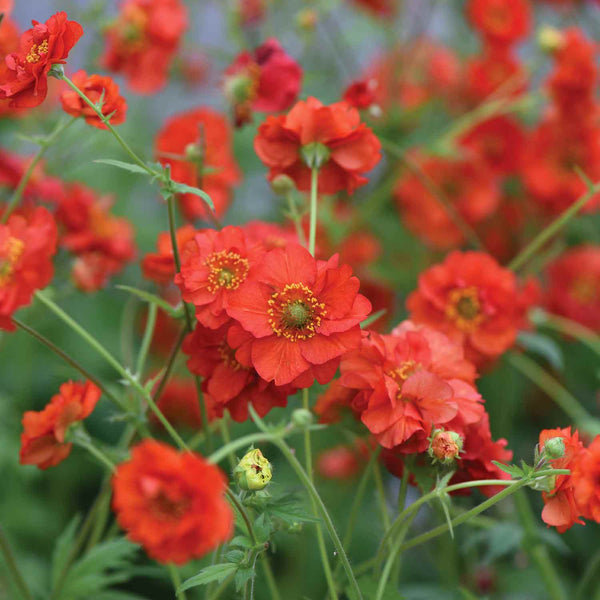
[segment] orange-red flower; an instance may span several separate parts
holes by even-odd
[[[112,480],[113,494],[113,506],[119,525],[124,529],[131,540],[142,545],[150,557],[162,563],[182,564],[201,557],[229,539],[233,530],[233,514],[224,497],[227,486],[227,479],[222,471],[199,455],[191,452],[179,452],[167,445],[153,440],[146,440],[133,448],[131,459],[119,465]]]
[[[103,65],[110,70],[124,74],[133,90],[142,94],[150,94],[158,91],[165,85],[170,65],[179,45],[180,40],[188,25],[187,9],[181,0],[123,0],[119,16],[106,31],[106,49],[101,61]]]
[[[573,487],[576,504],[583,517],[600,523],[600,436],[596,436],[589,447],[578,453],[576,457],[567,468],[571,468],[571,479]]]
[[[467,357],[479,364],[497,357],[513,345],[519,329],[524,324],[528,300],[527,291],[519,288],[515,275],[509,270],[502,267],[490,256],[481,252],[455,252],[448,255],[443,263],[431,267],[420,275],[418,289],[407,298],[407,306],[412,320],[440,330],[465,348]]]
[[[256,265],[247,281],[229,296],[227,311],[250,335],[234,325],[228,335],[228,343],[237,350],[236,359],[243,364],[254,367],[261,377],[278,385],[292,384],[297,387],[310,387],[316,378],[323,385],[333,378],[342,355],[360,344],[360,323],[372,309],[368,300],[359,294],[359,282],[347,265],[339,266],[337,255],[327,261],[316,260],[301,245],[289,244],[283,249],[275,249],[267,253]]]
[[[197,233],[184,249],[184,257],[181,267],[181,272],[176,275],[175,283],[180,287],[184,301],[195,304],[197,321],[210,328],[217,328],[229,321],[227,311],[232,294],[245,282],[251,265],[263,249],[257,246],[250,247],[247,243],[242,229],[232,226],[228,226],[219,231],[207,229]]]
[[[26,217],[14,214],[9,217],[7,224],[0,226],[0,330],[15,330],[11,320],[12,314],[19,308],[30,303],[34,290],[44,288],[51,280],[54,272],[52,258],[56,250],[57,232],[55,221],[51,214],[43,207],[39,207]]]
[[[298,63],[288,55],[275,38],[270,38],[252,52],[244,51],[237,56],[235,60],[225,71],[223,85],[224,93],[233,107],[236,125],[239,126],[252,120],[252,111],[277,112],[288,109],[297,98],[302,82],[302,70]]]
[[[569,250],[552,262],[547,269],[548,288],[545,299],[545,304],[550,311],[578,322],[596,331],[600,331],[600,246],[594,245],[583,245]]]
[[[119,125],[125,121],[127,110],[126,100],[120,95],[118,86],[111,77],[94,74],[88,76],[85,71],[81,70],[72,76],[72,81],[85,95],[91,101],[96,104],[102,99],[102,114],[106,117],[112,115],[109,122],[113,125]],[[73,90],[69,88],[63,91],[60,98],[64,111],[74,117],[84,117],[86,122],[90,125],[100,129],[107,129],[107,127],[88,104]]]
[[[225,213],[231,198],[231,188],[240,181],[240,173],[232,153],[231,144],[231,130],[225,118],[220,114],[209,108],[198,108],[177,115],[169,119],[158,133],[155,144],[155,152],[162,165],[170,165],[172,178],[176,181],[202,189],[209,194],[214,204],[216,214],[219,218]],[[206,218],[208,210],[205,204],[198,196],[191,194],[182,194],[179,198],[184,215],[189,219]]]
[[[360,121],[359,111],[342,101],[326,107],[314,97],[310,97],[305,101],[298,102],[287,115],[269,116],[259,128],[254,143],[255,152],[269,169],[268,179],[273,180],[277,175],[286,174],[294,180],[299,191],[310,190],[311,166],[319,166],[319,192],[326,194],[332,194],[342,191],[352,192],[357,188],[367,183],[368,179],[362,174],[371,170],[380,160],[380,142],[370,129]]]
[[[397,4],[396,0],[352,0],[353,3],[373,14],[380,17],[389,17],[393,16],[397,9]]]
[[[542,512],[542,519],[547,525],[556,527],[558,531],[562,533],[577,523],[583,524],[581,518],[581,512],[575,501],[573,479],[571,475],[556,475],[552,491],[541,494],[545,505]],[[543,430],[540,434],[539,441],[540,452],[550,438],[561,437],[565,445],[565,452],[562,457],[550,460],[551,468],[560,469],[570,469],[583,450],[583,445],[579,439],[578,431],[572,433],[570,427],[562,429]]]
[[[52,66],[56,64],[64,64],[72,48],[83,34],[83,29],[77,22],[67,20],[67,14],[61,11],[52,16],[43,24],[32,20],[33,27],[22,34],[18,51],[7,55],[5,59],[7,70],[0,73],[0,98],[11,98],[11,107],[19,108],[34,107],[42,103],[46,98],[48,86],[47,77]]]
[[[60,385],[59,393],[52,397],[48,405],[41,411],[27,411],[23,417],[23,431],[21,438],[20,463],[34,465],[43,470],[61,463],[70,453],[73,443],[66,442],[65,437],[68,429],[73,423],[84,420],[90,415],[101,395],[101,390],[94,384],[88,381],[83,383],[70,381]]]
[[[469,0],[466,8],[469,19],[474,27],[484,38],[489,43],[504,45],[509,45],[526,36],[531,26],[531,7],[528,0]]]
[[[248,419],[248,406],[251,404],[260,416],[265,416],[273,407],[286,407],[288,396],[296,391],[290,386],[277,386],[262,379],[255,370],[242,364],[235,359],[235,352],[227,343],[227,333],[231,325],[231,321],[218,329],[208,329],[197,323],[194,332],[187,337],[183,345],[183,351],[189,355],[187,366],[191,372],[203,377],[202,386],[205,398],[221,410],[227,408],[235,421],[242,422]]]

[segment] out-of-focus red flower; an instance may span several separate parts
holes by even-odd
[[[70,381],[60,385],[59,393],[52,397],[48,405],[41,411],[27,411],[23,417],[23,431],[21,438],[20,463],[34,465],[43,470],[61,463],[70,453],[73,443],[66,442],[65,437],[68,429],[73,423],[84,420],[90,415],[101,395],[101,390],[94,384],[88,381],[83,383]]]
[[[236,359],[243,364],[254,367],[261,377],[278,385],[292,384],[297,387],[310,387],[316,378],[323,385],[333,378],[342,354],[357,347],[360,341],[360,323],[370,311],[371,307],[367,299],[358,293],[360,283],[347,265],[339,266],[337,255],[326,261],[315,260],[304,247],[291,243],[286,248],[271,250],[257,263],[245,284],[230,294],[227,311],[232,318],[236,319],[244,330],[234,324],[228,335],[228,343],[237,350]]]
[[[231,323],[227,323],[218,329],[209,329],[197,324],[194,332],[187,337],[182,348],[189,357],[187,365],[191,372],[203,377],[202,387],[207,399],[221,410],[227,408],[235,421],[242,422],[248,419],[248,406],[251,404],[260,416],[265,416],[273,407],[286,407],[288,396],[296,391],[290,386],[276,386],[263,380],[253,369],[243,365],[236,360],[234,351],[227,342],[227,333]]]
[[[394,15],[397,9],[397,0],[351,0],[354,4],[375,15],[381,17],[389,17]]]
[[[531,28],[531,6],[528,0],[469,0],[466,9],[468,17],[472,25],[484,38],[490,44],[509,45],[526,36]]]
[[[584,245],[569,250],[552,262],[547,269],[548,288],[545,299],[545,304],[549,311],[576,321],[600,333],[600,246]]]
[[[45,100],[48,88],[47,76],[52,66],[56,64],[64,64],[72,48],[83,34],[83,29],[77,22],[68,20],[66,13],[61,11],[52,16],[43,24],[32,20],[33,27],[22,34],[18,51],[8,54],[5,59],[7,69],[0,71],[0,98],[7,98],[11,100],[10,106],[16,108],[28,108],[37,106]]]
[[[51,280],[54,273],[52,259],[56,250],[57,238],[57,228],[53,217],[44,207],[37,207],[27,217],[17,214],[11,215],[5,225],[0,224],[0,330],[14,330],[15,327],[10,318],[17,309],[30,303],[34,291],[45,287]]]
[[[269,169],[268,179],[273,180],[277,175],[285,174],[292,178],[300,191],[310,191],[311,165],[319,166],[319,191],[324,194],[332,194],[342,191],[350,193],[369,181],[362,174],[372,169],[380,161],[380,142],[370,129],[363,123],[357,110],[343,101],[326,107],[316,98],[310,97],[305,101],[298,102],[287,115],[269,116],[259,128],[253,145],[259,157]]]
[[[401,178],[394,191],[394,198],[403,220],[409,229],[435,248],[446,249],[454,248],[464,242],[464,235],[452,221],[446,209],[437,197],[424,182],[424,178],[428,178],[448,202],[452,204],[462,218],[470,225],[478,224],[490,216],[497,208],[500,198],[497,181],[492,172],[487,169],[484,163],[471,160],[454,160],[439,158],[428,158],[419,165],[423,175],[419,176],[412,172]]]
[[[291,229],[287,229],[277,224],[260,221],[252,221],[245,224],[243,228],[247,241],[251,245],[261,245],[266,252],[276,248],[284,248],[290,243],[299,243],[298,237],[295,231]]]
[[[575,502],[573,479],[571,475],[556,475],[552,490],[542,494],[545,506],[542,511],[542,519],[547,525],[556,527],[561,534],[576,523],[584,524],[581,518],[581,513]],[[579,439],[579,434],[576,430],[573,434],[570,427],[562,429],[543,430],[540,434],[539,441],[540,450],[543,450],[545,443],[552,438],[559,437],[563,439],[565,446],[565,455],[560,458],[549,460],[553,469],[570,469],[583,450],[583,445]]]
[[[525,135],[522,128],[515,120],[505,116],[498,116],[481,122],[466,133],[460,140],[461,145],[470,151],[475,157],[483,159],[485,164],[491,172],[497,175],[506,175],[514,173],[520,168],[523,154],[523,148],[525,141]]]
[[[368,109],[376,104],[376,92],[378,85],[377,79],[372,78],[370,79],[363,79],[355,81],[347,87],[343,94],[342,99],[355,108],[361,110]]]
[[[527,190],[535,202],[551,215],[559,213],[566,209],[587,191],[586,185],[574,168],[579,167],[593,182],[600,178],[600,130],[597,126],[583,127],[573,127],[574,122],[556,118],[548,118],[540,123],[530,136],[526,143],[521,174]],[[595,195],[581,211],[587,213],[597,211],[600,206],[600,195]]]
[[[475,376],[475,368],[464,356],[462,349],[442,334],[431,329],[415,327],[412,323],[403,323],[390,335],[380,335],[373,332],[364,335],[360,349],[346,353],[341,362],[341,385],[356,390],[357,397],[352,400],[352,408],[359,413],[361,420],[384,448],[393,448],[402,453],[422,452],[427,449],[432,429],[452,422],[462,427],[466,424],[479,421],[482,414],[481,398],[472,387]],[[447,425],[460,434],[454,426]]]
[[[262,248],[255,246],[251,248],[247,243],[242,229],[232,226],[228,226],[219,231],[207,229],[197,233],[184,249],[184,257],[181,267],[181,272],[176,275],[175,283],[180,287],[184,301],[194,303],[197,320],[206,327],[216,329],[230,320],[227,312],[232,295],[246,280],[250,267],[262,252]]]
[[[245,51],[238,55],[235,60],[225,71],[223,85],[225,96],[233,107],[236,126],[240,126],[252,120],[252,111],[277,112],[288,109],[296,100],[301,87],[303,73],[299,64],[287,54],[276,38],[270,38],[252,52]]]
[[[565,468],[571,468],[571,479],[573,487],[576,504],[583,517],[600,523],[600,488],[598,484],[600,480],[600,436],[596,436],[589,447],[578,453],[570,466]]]
[[[216,215],[220,218],[225,212],[231,199],[231,188],[239,181],[241,176],[232,153],[230,128],[225,118],[219,113],[207,108],[198,108],[177,115],[167,120],[157,136],[155,144],[155,152],[160,162],[171,167],[171,175],[174,181],[203,189],[211,198],[214,204]],[[190,220],[207,217],[208,209],[203,201],[198,196],[191,194],[181,194],[179,199],[183,214]]]
[[[175,275],[175,265],[170,233],[168,232],[162,232],[158,234],[157,247],[158,252],[146,254],[141,262],[141,268],[144,277],[160,285],[165,286],[173,283]],[[197,231],[193,226],[188,224],[180,228],[176,231],[177,246],[180,256],[189,241],[192,240]]]
[[[258,24],[263,21],[266,14],[267,4],[268,0],[236,0],[235,11],[240,23],[243,27],[253,26]]]
[[[352,478],[359,473],[363,461],[356,448],[346,445],[339,445],[321,452],[317,458],[316,465],[317,472],[323,477],[328,479],[347,480]]]
[[[188,25],[187,9],[181,0],[124,0],[121,5],[119,16],[106,31],[106,49],[101,61],[105,68],[125,75],[131,88],[139,94],[150,94],[158,91],[165,85],[170,65],[179,45],[182,36]]]
[[[464,347],[468,358],[479,364],[497,357],[513,345],[519,329],[525,323],[528,301],[525,289],[520,289],[512,271],[502,267],[490,255],[480,252],[455,252],[448,255],[443,262],[428,269],[420,275],[418,289],[407,298],[407,306],[412,320],[436,328]]]
[[[8,11],[4,13],[4,17],[0,25],[0,56],[5,57],[10,54],[18,51],[19,47],[20,31],[17,25],[8,15]],[[22,113],[25,109],[19,109],[11,108],[11,102],[9,98],[0,99],[0,117],[8,116],[13,117]],[[0,60],[0,81],[4,80],[8,75],[9,68],[4,59]]]
[[[135,255],[134,235],[132,225],[127,219],[110,214],[111,199],[107,197],[97,197],[94,191],[76,183],[70,185],[59,202],[56,213],[57,221],[61,227],[60,245],[77,255],[78,260],[75,264],[73,273],[75,282],[82,291],[95,291],[105,285],[109,277],[119,272]]]
[[[356,391],[343,386],[340,379],[334,379],[327,387],[323,394],[318,397],[313,409],[319,418],[319,422],[330,424],[340,422],[344,409],[350,409],[353,400],[356,395]]]
[[[118,522],[131,540],[141,544],[151,558],[163,563],[183,564],[204,555],[229,539],[233,531],[233,514],[224,496],[227,485],[227,479],[219,467],[208,462],[200,455],[190,452],[179,452],[167,445],[153,440],[146,440],[133,448],[131,459],[118,466],[112,479],[113,495],[113,507]]]
[[[118,125],[124,122],[126,118],[127,108],[126,100],[120,95],[118,86],[111,77],[94,74],[88,76],[85,71],[81,70],[72,76],[72,81],[85,95],[91,101],[96,104],[103,98],[102,113],[105,117],[112,115],[109,122],[113,125]],[[86,122],[90,125],[100,129],[107,129],[107,127],[88,104],[73,90],[69,88],[63,91],[60,98],[64,111],[74,117],[84,117]]]

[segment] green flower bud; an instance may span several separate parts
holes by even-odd
[[[537,36],[537,41],[539,46],[544,52],[553,53],[561,48],[565,42],[563,34],[557,29],[551,26],[545,25],[539,29]]]
[[[271,187],[273,191],[276,195],[285,196],[289,193],[296,189],[295,183],[288,175],[280,174],[274,178],[271,182]]]
[[[430,439],[430,444],[428,449],[428,453],[431,458],[444,464],[450,464],[458,457],[463,447],[463,439],[457,432],[440,430],[434,430]]]
[[[269,483],[272,477],[271,465],[268,460],[264,457],[259,449],[252,449],[242,458],[233,472],[234,478],[237,484],[242,490],[249,491],[256,491],[264,489]]]
[[[296,427],[303,428],[310,426],[314,423],[314,414],[309,410],[300,408],[294,410],[292,414],[292,422]]]
[[[563,457],[565,453],[565,446],[564,439],[559,436],[548,439],[545,443],[543,450],[548,459],[557,459]]]

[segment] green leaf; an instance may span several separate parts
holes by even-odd
[[[190,186],[186,184],[173,181],[169,182],[169,191],[176,193],[184,194],[188,193],[193,194],[200,197],[207,205],[214,214],[215,211],[214,203],[208,194],[204,191],[196,187]]]
[[[223,564],[212,565],[204,569],[199,573],[183,582],[181,586],[177,589],[177,593],[180,593],[194,587],[205,585],[214,581],[220,582],[227,578],[238,570],[238,565],[233,563],[221,563]]]
[[[246,536],[241,535],[235,537],[229,542],[229,546],[232,547],[253,548],[253,544],[251,540]]]
[[[545,359],[557,370],[562,371],[564,368],[564,361],[562,351],[559,345],[553,339],[546,335],[525,331],[521,331],[518,335],[517,340],[520,345],[527,350]]]
[[[518,479],[523,478],[524,474],[523,470],[519,467],[515,465],[507,465],[494,460],[490,461],[501,470],[506,473],[510,475],[514,479]]]
[[[451,516],[450,517],[449,510],[449,506],[451,502],[450,497],[445,493],[439,495],[439,499],[444,515],[446,521],[448,525],[449,533],[452,539],[454,539],[454,534]]]
[[[298,522],[320,523],[321,519],[310,515],[298,507],[289,505],[291,506],[270,508],[269,507],[268,512],[271,516],[276,517],[287,523],[291,524]]]
[[[387,309],[381,309],[373,313],[367,317],[360,323],[361,329],[365,329],[381,317],[387,313]]]
[[[136,164],[110,159],[98,159],[93,162],[101,164],[106,164],[112,166],[134,173],[146,175],[149,175],[148,171],[140,166]]]
[[[148,302],[156,305],[174,318],[179,318],[181,315],[181,311],[171,305],[163,299],[149,292],[125,285],[117,285],[116,288],[130,293]]]
[[[256,519],[253,526],[256,538],[259,543],[264,543],[269,540],[272,529],[272,523],[270,519],[265,512]]]
[[[65,529],[58,538],[55,545],[52,560],[51,582],[53,589],[56,585],[59,577],[66,567],[69,559],[71,550],[74,545],[76,531],[81,521],[81,517],[77,514],[69,523]]]
[[[523,532],[521,527],[515,523],[508,522],[506,523],[499,523],[487,531],[487,538],[488,548],[482,560],[486,564],[490,564],[504,556],[512,556],[521,546],[523,538]]]
[[[234,579],[236,591],[240,592],[246,583],[248,581],[254,577],[255,573],[254,568],[245,568],[237,571]]]
[[[238,564],[242,562],[246,556],[245,552],[238,550],[231,550],[225,554],[225,558],[228,562]]]

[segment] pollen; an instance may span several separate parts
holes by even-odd
[[[34,64],[38,62],[43,54],[47,54],[49,48],[47,39],[41,43],[32,45],[30,50],[26,57],[26,61],[31,64]]]
[[[243,365],[238,362],[235,357],[235,352],[226,342],[222,342],[218,347],[218,351],[223,363],[234,371],[238,371],[242,369],[247,369]]]
[[[269,324],[274,332],[278,337],[282,336],[293,342],[312,338],[316,333],[326,312],[324,303],[320,303],[308,286],[301,283],[294,283],[285,285],[282,291],[273,294],[268,302],[269,307],[268,312]]]
[[[20,239],[13,237],[8,237],[0,248],[0,288],[6,285],[10,280],[14,272],[16,264],[22,255],[25,249],[25,243]]]
[[[220,289],[233,290],[237,288],[246,278],[249,268],[249,263],[247,259],[243,258],[237,253],[223,250],[223,251],[212,253],[206,258],[205,263],[209,270],[208,281],[208,289],[212,294],[217,293]]]
[[[481,305],[477,288],[473,286],[465,288],[457,288],[450,291],[448,295],[448,301],[445,313],[447,318],[455,323],[457,328],[466,333],[474,332],[481,323],[485,317],[481,309]]]

